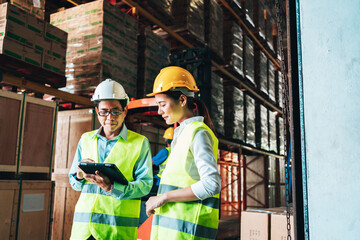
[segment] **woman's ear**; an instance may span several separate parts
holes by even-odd
[[[183,94],[181,94],[179,98],[180,105],[183,107],[185,107],[187,103],[187,96]]]

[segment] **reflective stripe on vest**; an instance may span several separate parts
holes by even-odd
[[[154,217],[151,235],[151,240],[162,240],[170,239],[215,239],[217,233],[219,213],[219,194],[204,200],[184,202],[170,202],[157,209]],[[185,128],[179,137],[175,146],[172,150],[167,162],[166,167],[162,175],[158,192],[160,194],[177,189],[185,188],[197,182],[186,171],[188,164],[194,164],[194,159],[188,158],[191,144],[196,133],[200,130],[205,130],[209,132],[213,141],[213,148],[215,159],[217,159],[218,145],[218,140],[210,129],[202,122],[195,121],[185,127]]]
[[[167,151],[168,151],[168,155],[166,159],[159,165],[159,171],[157,175],[160,179],[161,177],[161,176],[166,166],[167,161],[170,155],[171,149],[171,147],[166,147]]]
[[[75,210],[72,230],[71,239],[86,239],[91,235],[97,239],[137,239],[137,229],[139,220],[140,208],[140,200],[118,200],[109,195],[102,189],[91,182],[85,181],[80,197],[76,205]],[[114,163],[121,171],[129,182],[134,181],[133,176],[133,168],[140,154],[141,148],[145,137],[128,130],[127,135],[127,142],[120,137],[113,147],[104,163]],[[83,134],[81,139],[82,149],[82,159],[87,158],[92,159],[98,162],[98,147],[97,145],[98,139],[95,134],[97,130]]]

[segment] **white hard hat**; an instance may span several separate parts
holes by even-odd
[[[127,100],[127,105],[129,101],[129,98],[121,84],[111,79],[106,79],[97,86],[93,95],[91,101],[114,100]]]

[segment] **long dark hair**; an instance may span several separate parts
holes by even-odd
[[[209,112],[204,102],[197,98],[187,96],[187,108],[193,112],[197,116],[203,116],[204,118],[204,123],[211,129],[214,134],[216,134]],[[178,101],[182,93],[181,91],[168,91],[163,93],[167,95],[167,96],[175,100],[176,101]]]

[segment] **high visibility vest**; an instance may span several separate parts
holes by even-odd
[[[159,165],[159,171],[157,175],[161,180],[161,178],[162,174],[166,166],[167,161],[170,155],[171,149],[171,147],[166,147],[167,151],[168,151],[168,155],[166,159]]]
[[[71,235],[71,240],[82,240],[86,239],[91,235],[98,240],[102,239],[106,240],[119,239],[137,239],[137,230],[139,221],[140,209],[140,200],[119,200],[114,198],[108,194],[102,189],[95,184],[85,181],[80,197],[76,205],[75,210]],[[121,138],[116,142],[104,163],[114,163],[120,170],[128,181],[134,181],[133,174],[133,168],[140,154],[142,145],[145,137],[129,130],[127,132],[127,141]],[[98,138],[95,134],[97,130],[82,134],[81,142],[82,144],[82,159],[88,158],[98,162]]]
[[[215,239],[217,233],[219,218],[219,194],[203,200],[184,202],[169,202],[158,208],[156,210],[153,220],[151,235],[151,240],[165,240],[172,239],[177,240],[202,239]],[[211,134],[213,141],[213,148],[215,159],[217,159],[218,145],[218,141],[213,132],[202,122],[195,121],[185,127],[179,138],[174,148],[171,149],[171,153],[162,176],[158,192],[160,194],[173,190],[185,188],[190,186],[196,182],[186,171],[186,167],[193,163],[194,159],[188,159],[188,155],[191,154],[190,149],[195,134],[200,130],[206,130]]]

